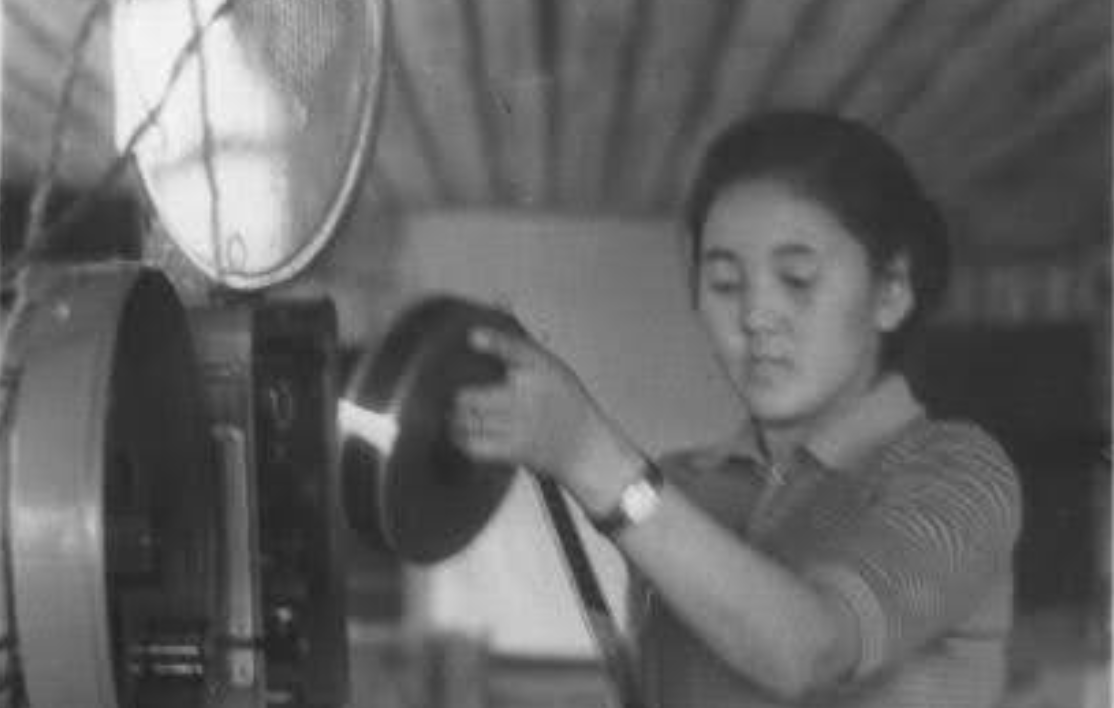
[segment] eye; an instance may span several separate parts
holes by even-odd
[[[708,290],[714,293],[724,295],[728,295],[736,293],[740,291],[742,287],[741,282],[736,278],[710,278],[706,280]]]
[[[715,262],[707,265],[704,270],[703,277],[704,287],[710,292],[720,295],[734,295],[741,291],[745,284],[738,268],[731,264],[723,262]]]
[[[819,264],[813,259],[808,259],[794,259],[782,265],[778,272],[778,276],[782,283],[791,291],[800,292],[811,290],[819,279]]]
[[[780,276],[782,281],[789,289],[797,291],[806,291],[812,288],[815,282],[815,274],[784,273]]]

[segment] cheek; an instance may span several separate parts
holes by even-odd
[[[724,303],[711,302],[707,299],[702,298],[698,305],[698,309],[700,320],[713,343],[719,356],[727,358],[737,354],[743,347],[742,333],[737,323],[737,314],[732,307]]]
[[[805,329],[812,335],[808,338],[811,348],[818,357],[834,359],[829,363],[869,355],[879,338],[871,298],[867,291],[855,288],[834,291],[817,297],[814,305],[805,316],[810,323]]]

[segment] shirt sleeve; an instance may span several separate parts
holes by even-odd
[[[840,599],[857,624],[858,661],[854,673],[860,678],[916,649],[972,614],[995,580],[1012,567],[1011,556],[1020,529],[1021,503],[1020,490],[1013,467],[999,445],[979,428],[963,424],[937,424],[930,435],[914,444],[885,452],[878,462],[887,480],[879,497],[863,514],[821,542],[802,568],[805,576]]]

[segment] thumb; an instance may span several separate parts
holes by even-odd
[[[536,355],[533,345],[526,339],[520,336],[485,327],[473,328],[469,333],[469,344],[473,350],[491,355],[503,361],[511,368],[525,365]]]

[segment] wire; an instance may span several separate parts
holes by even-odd
[[[214,166],[214,150],[209,95],[209,68],[205,51],[198,51],[199,110],[202,132],[202,148],[204,173],[210,195],[210,233],[215,279],[218,283],[223,282],[222,245],[220,237],[220,190]],[[189,0],[191,19],[194,32],[201,27],[201,17],[197,0]]]
[[[71,112],[72,103],[85,49],[103,12],[110,7],[110,0],[97,0],[89,8],[83,17],[69,55],[69,59],[57,107],[54,113],[48,157],[32,196],[25,233],[24,246],[28,247],[40,238],[46,211],[58,175],[58,171],[64,149],[64,135]]]
[[[188,62],[198,51],[205,36],[215,23],[234,8],[242,0],[224,0],[203,24],[196,28],[186,43],[175,57],[161,94],[133,130],[120,153],[88,191],[53,222],[43,228],[36,241],[25,243],[23,249],[0,272],[0,286],[7,287],[13,282],[21,270],[36,258],[49,250],[51,242],[79,222],[107,188],[117,181],[128,166],[138,144],[157,122]]]

